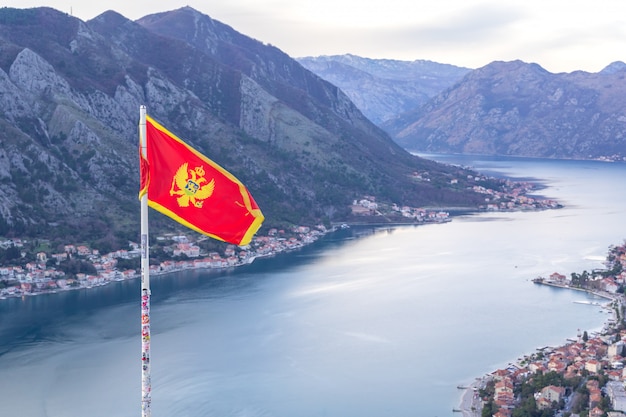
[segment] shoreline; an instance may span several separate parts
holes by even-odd
[[[489,379],[488,377],[484,376],[475,379],[469,386],[465,388],[460,401],[459,409],[453,409],[454,412],[460,412],[463,417],[480,417],[482,409],[482,402],[478,394],[478,389],[484,388]]]
[[[286,245],[275,246],[270,251],[258,250],[250,250],[252,255],[227,264],[198,266],[193,263],[197,261],[203,261],[203,258],[191,258],[185,261],[168,260],[163,262],[171,265],[165,267],[161,264],[158,268],[150,267],[149,276],[158,276],[185,271],[195,270],[200,271],[222,271],[251,264],[257,259],[267,258],[299,250],[316,242],[321,238],[344,229],[355,227],[387,227],[420,226],[430,224],[443,224],[453,221],[449,216],[444,219],[431,219],[419,222],[413,220],[390,222],[352,222],[348,223],[342,222],[333,224],[331,228],[324,230],[316,229],[301,235],[297,242]],[[99,271],[97,275],[90,275],[85,278],[95,278],[96,282],[84,282],[87,280],[76,280],[77,284],[61,287],[39,288],[35,291],[26,291],[21,288],[9,293],[0,291],[0,301],[10,299],[36,296],[76,290],[85,290],[108,285],[112,283],[133,280],[141,277],[141,272],[134,270],[119,270],[114,270],[116,276],[111,278],[103,276],[103,271]],[[30,284],[35,288],[35,281],[25,281]],[[172,268],[171,263],[180,263]]]
[[[485,387],[492,378],[491,374],[496,371],[489,371],[491,372],[475,379],[469,386],[465,388],[461,396],[458,409],[453,409],[453,412],[460,412],[463,417],[480,417],[481,415],[483,406],[481,398],[477,394],[478,390]],[[622,306],[625,300],[620,298],[617,293],[612,296],[608,293],[604,293],[583,288],[569,286],[569,285],[552,282],[537,278],[532,280],[533,284],[550,286],[556,288],[579,291],[608,300],[602,307],[605,308],[613,302],[619,302]],[[599,335],[604,335],[613,327],[617,325],[617,318],[615,309],[611,309],[611,315],[604,323]],[[568,338],[566,341],[573,340]],[[514,364],[519,367],[519,364]],[[566,345],[559,345],[558,347]]]
[[[251,255],[232,262],[222,259],[226,264],[214,265],[210,260],[193,258],[189,261],[163,261],[168,264],[181,262],[180,266],[175,267],[159,265],[159,269],[150,268],[149,275],[158,275],[192,269],[197,270],[224,270],[252,263],[256,258],[269,257],[299,249],[313,243],[325,235],[350,227],[384,227],[419,226],[431,224],[445,224],[453,221],[454,217],[479,214],[489,212],[501,212],[538,211],[561,208],[561,205],[551,200],[522,199],[515,195],[508,206],[448,207],[412,209],[418,212],[407,216],[403,214],[398,218],[391,219],[379,212],[373,216],[357,216],[345,222],[333,223],[329,229],[318,227],[300,234],[299,239],[291,238],[289,243],[250,251]],[[50,272],[46,267],[37,265],[26,274],[27,275],[35,269],[39,276],[23,280],[18,275],[19,286],[0,288],[0,300],[46,294],[104,286],[117,281],[123,281],[140,278],[142,273],[134,269],[124,270],[98,270],[97,275],[78,274],[67,279],[68,283],[58,284],[63,278],[50,278],[47,273],[57,273],[53,267]],[[527,182],[520,185],[523,190],[522,196],[532,188]],[[264,242],[268,242],[273,235],[260,237]],[[196,265],[194,261],[204,262],[211,265]],[[20,267],[19,273],[24,274]],[[310,227],[296,227],[308,229]],[[6,268],[15,268],[13,265]],[[78,275],[84,275],[81,279]]]
[[[257,254],[235,264],[230,264],[226,266],[198,266],[188,265],[158,270],[150,269],[149,276],[154,277],[177,273],[185,271],[212,271],[219,272],[251,264],[257,259],[267,258],[294,251],[315,242],[317,239],[309,243],[271,253],[267,253]],[[21,292],[17,293],[0,295],[0,301],[4,300],[27,297],[34,297],[42,295],[50,295],[58,293],[79,290],[89,290],[94,288],[107,286],[113,283],[119,282],[130,281],[141,278],[141,272],[135,272],[135,273],[122,276],[91,284],[62,287],[57,287],[53,289],[46,289],[34,292]],[[126,271],[117,271],[121,273]]]

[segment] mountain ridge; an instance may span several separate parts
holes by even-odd
[[[626,91],[626,71],[617,64],[613,70],[596,73],[577,72],[553,74],[536,64],[529,64],[518,60],[509,62],[496,61],[469,73],[459,83],[435,97],[419,109],[402,115],[383,126],[399,144],[414,151],[453,153],[475,153],[487,155],[506,155],[551,158],[623,160],[626,156],[626,106],[620,98]]]
[[[265,215],[267,227],[346,220],[351,216],[350,203],[366,194],[388,202],[417,206],[462,206],[475,209],[484,198],[470,190],[469,171],[418,158],[397,145],[383,130],[371,123],[339,88],[321,79],[276,48],[249,38],[189,7],[147,16],[134,22],[111,10],[85,22],[50,8],[27,9],[0,8],[0,104],[2,108],[0,140],[0,235],[74,235],[76,240],[90,239],[112,247],[136,238],[138,219],[138,176],[137,131],[139,105],[146,105],[149,114],[177,135],[237,176],[250,190]],[[163,231],[177,227],[158,214],[151,217],[151,223]],[[432,181],[416,181],[414,172],[428,172]],[[175,36],[165,31],[183,27]],[[461,178],[452,186],[451,178]]]
[[[316,74],[341,88],[371,121],[379,126],[400,114],[408,112],[425,103],[432,97],[461,79],[471,69],[425,60],[405,61],[386,59],[375,59],[365,58],[350,54],[340,55],[296,58],[298,62]]]
[[[620,61],[611,63],[597,73],[574,71],[567,73],[551,73],[537,64],[520,61],[495,61],[481,68],[470,70],[442,64],[426,69],[422,67],[433,64],[429,61],[400,61],[364,58],[348,54],[344,55],[299,58],[300,62],[318,75],[331,81],[346,92],[368,117],[386,131],[399,144],[412,152],[435,153],[463,153],[577,159],[626,160],[623,95],[626,89],[623,77],[626,64]],[[441,78],[438,83],[429,86],[423,79],[437,78],[440,70],[454,70],[452,78]],[[411,86],[398,84],[398,68],[402,69],[405,78],[411,78]],[[412,73],[410,67],[416,63],[423,66]]]

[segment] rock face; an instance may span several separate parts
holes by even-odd
[[[24,9],[0,8],[0,236],[13,235],[46,236],[57,235],[108,242],[136,240],[138,231],[138,121],[140,105],[146,105],[149,114],[177,135],[230,171],[248,186],[266,216],[266,225],[314,224],[322,220],[340,220],[348,214],[352,200],[367,194],[397,204],[474,206],[481,198],[465,189],[465,183],[450,186],[450,176],[460,177],[458,170],[413,156],[391,140],[387,134],[368,120],[340,89],[316,76],[278,49],[249,38],[195,10],[188,7],[145,17],[134,22],[110,10],[87,23],[49,8]],[[157,214],[151,216],[151,227],[168,227],[172,222]],[[428,172],[432,182],[415,182],[414,172]]]
[[[470,69],[425,60],[405,61],[361,58],[350,54],[333,56],[305,57],[297,59],[303,66],[342,89],[361,111],[373,122],[380,125],[402,114],[416,109],[441,92],[460,80]]]
[[[416,151],[450,153],[464,153],[559,158],[623,160],[626,156],[626,103],[623,99],[626,89],[626,65],[615,62],[599,73],[578,72],[553,74],[534,64],[515,62],[495,62],[469,73],[457,84],[441,93],[416,111],[403,114],[382,126],[405,148]]]

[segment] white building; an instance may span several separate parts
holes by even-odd
[[[611,401],[612,408],[617,411],[626,411],[626,392],[623,383],[618,381],[609,381],[606,385],[606,390],[609,397]]]

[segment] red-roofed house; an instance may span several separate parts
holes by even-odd
[[[552,385],[549,385],[541,390],[541,396],[557,403],[564,397],[565,393],[565,388]]]
[[[536,401],[536,405],[539,410],[542,410],[550,408],[552,406],[552,402],[548,399],[540,396]]]
[[[511,381],[507,378],[500,381],[495,384],[495,395],[497,395],[503,392],[508,392],[512,393],[513,391],[513,385]]]
[[[589,417],[601,417],[604,415],[604,411],[598,407],[597,406],[595,407],[589,411]]]
[[[556,272],[554,272],[549,277],[551,281],[561,283],[566,283],[564,282],[568,279],[567,278],[566,276]]]
[[[509,376],[509,372],[507,370],[501,369],[499,369],[492,373],[492,376],[493,374],[495,380],[499,381],[503,379],[503,378],[507,378]]]
[[[587,361],[585,365],[585,369],[593,373],[598,373],[601,369],[601,364],[598,360],[594,359],[591,359]]]

